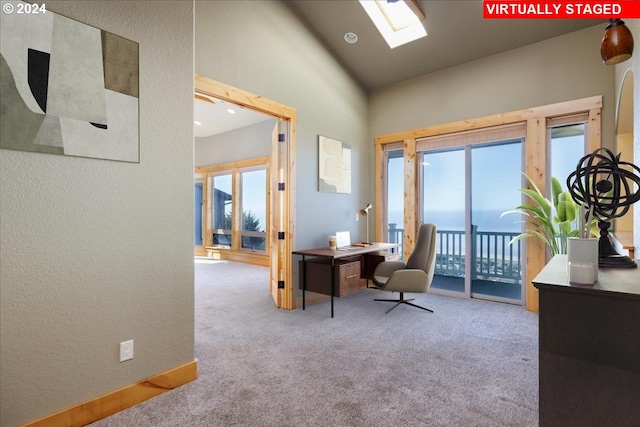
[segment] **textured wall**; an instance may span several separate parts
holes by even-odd
[[[140,164],[0,150],[1,201],[0,244],[1,277],[0,426],[13,426],[44,416],[194,360],[193,313],[193,7],[192,1],[105,2],[46,1],[48,9],[140,43]],[[119,342],[135,339],[135,359],[118,363]]]

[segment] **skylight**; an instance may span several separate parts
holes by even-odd
[[[390,2],[386,0],[358,0],[367,13],[387,43],[392,49],[428,35],[422,23],[425,18],[417,3],[413,0],[399,0]]]

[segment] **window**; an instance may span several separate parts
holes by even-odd
[[[565,190],[567,187],[566,180],[570,173],[576,170],[578,162],[585,154],[586,147],[585,130],[585,122],[569,124],[557,125],[548,122],[549,156],[548,178],[554,177],[558,179]]]
[[[250,253],[257,256],[267,256],[268,238],[267,234],[269,205],[268,194],[268,171],[269,157],[254,159],[213,166],[196,168],[196,205],[198,205],[198,185],[206,187],[200,190],[202,195],[202,212],[203,236],[201,244],[208,252],[212,251],[230,253]],[[199,227],[196,223],[196,234]]]
[[[387,43],[392,49],[428,35],[422,23],[425,19],[424,14],[420,8],[419,4],[413,0],[400,0],[391,2],[386,0],[360,0],[360,3]]]
[[[242,202],[242,213],[240,234],[241,236],[241,248],[254,251],[265,251],[266,237],[266,197],[267,181],[266,168],[262,167],[260,169],[240,171]]]
[[[399,190],[388,185],[394,167],[387,151],[396,146],[403,147],[404,234],[404,255],[411,253],[419,221],[441,223],[449,227],[453,237],[441,240],[442,244],[457,238],[457,247],[464,247],[464,253],[456,254],[450,242],[451,260],[441,264],[441,268],[456,267],[473,281],[476,277],[485,281],[487,275],[495,276],[496,269],[484,271],[484,264],[501,268],[503,275],[510,274],[515,278],[520,274],[525,287],[522,298],[529,310],[538,311],[537,291],[530,283],[548,261],[546,247],[536,239],[528,239],[522,243],[522,254],[517,247],[515,257],[523,263],[517,266],[480,261],[481,268],[472,269],[470,261],[456,266],[456,256],[459,261],[486,254],[496,258],[496,250],[485,245],[479,236],[485,232],[479,229],[489,223],[483,216],[494,208],[500,210],[504,208],[497,203],[505,200],[506,184],[518,196],[517,189],[527,184],[526,180],[513,171],[511,167],[528,175],[543,193],[550,191],[549,182],[552,175],[563,181],[576,166],[578,161],[584,154],[600,147],[602,96],[581,99],[473,119],[376,136],[376,192],[380,207],[377,212],[390,212],[391,207],[384,204],[392,200],[391,192]],[[436,173],[437,163],[457,154],[465,156],[456,161],[457,178],[446,178],[446,173],[452,173],[452,167]],[[460,216],[460,208],[450,204],[461,197],[460,184],[455,183],[464,176],[465,183],[464,199],[467,206],[463,224]],[[490,224],[495,234],[517,233],[496,222]],[[383,215],[376,215],[376,230],[386,230],[388,219]],[[485,197],[473,197],[492,175],[491,190],[484,193]],[[512,256],[500,246],[497,253],[502,260]],[[482,294],[486,292],[466,286],[465,293]],[[458,210],[458,215],[444,215],[444,210]],[[453,195],[454,189],[442,190],[455,185],[459,194]],[[456,237],[455,233],[464,233],[464,239]],[[441,215],[437,221],[429,220],[437,215]],[[516,161],[521,152],[521,165]],[[498,137],[490,132],[501,132]],[[516,205],[516,200],[505,202]],[[508,185],[502,180],[508,176]],[[487,166],[487,159],[493,165]],[[493,174],[499,170],[505,173]],[[442,234],[439,226],[439,239]],[[517,296],[508,299],[518,300]]]
[[[403,243],[404,221],[404,159],[402,146],[398,147],[388,147],[389,149],[385,151],[386,161],[386,187],[385,198],[386,214],[385,219],[386,241],[392,243]]]
[[[232,175],[228,172],[227,174],[213,175],[211,178],[211,195],[210,200],[212,201],[211,208],[211,228],[213,233],[212,238],[213,245],[227,247],[231,248],[232,240],[232,224],[233,204]]]

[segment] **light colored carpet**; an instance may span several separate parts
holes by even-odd
[[[292,311],[275,309],[268,291],[268,269],[231,262],[196,263],[195,272],[196,353],[199,369],[197,380],[93,424],[94,427],[141,426],[532,426],[538,426],[538,316],[519,306],[425,294],[416,295],[416,303],[434,309],[434,314],[404,305],[385,315],[391,303],[373,302],[373,298],[392,295],[371,288],[335,301],[335,318],[330,318],[329,300]]]

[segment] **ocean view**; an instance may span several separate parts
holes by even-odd
[[[477,225],[479,231],[516,232],[520,232],[522,227],[523,216],[516,214],[510,214],[500,218],[504,210],[478,210],[473,213],[472,218],[472,224]],[[436,224],[438,230],[465,230],[464,211],[430,211],[424,213],[424,222]],[[403,211],[391,211],[389,214],[389,223],[396,223],[398,228],[403,228]]]

